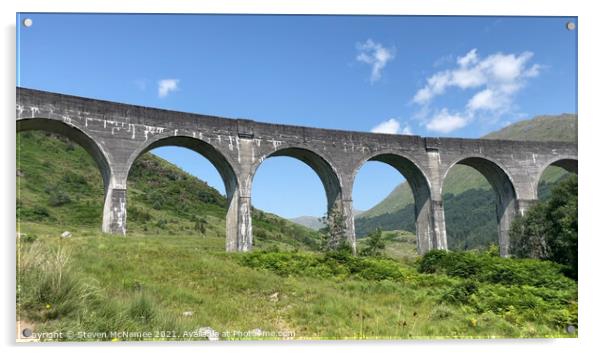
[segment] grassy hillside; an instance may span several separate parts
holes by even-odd
[[[90,156],[79,146],[59,137],[39,132],[26,132],[18,134],[18,178],[17,215],[20,222],[50,224],[69,230],[84,228],[99,231],[101,226],[104,195],[101,175]],[[201,237],[225,237],[226,199],[216,190],[164,160],[147,152],[134,163],[128,181],[128,234],[163,235],[189,234]],[[318,237],[316,232],[269,213],[253,210],[253,223],[255,242],[258,247],[301,248],[311,248],[317,246]]]
[[[460,269],[468,267],[474,271],[468,276],[446,269],[437,269],[438,264],[382,258],[363,258],[313,252],[256,252],[244,254],[224,253],[222,238],[182,235],[130,236],[126,238],[108,238],[93,231],[79,229],[71,239],[57,238],[62,229],[25,223],[23,230],[37,240],[25,239],[19,243],[18,296],[18,313],[22,321],[37,332],[82,331],[109,335],[104,337],[65,339],[61,340],[197,340],[206,338],[199,329],[210,328],[220,333],[220,339],[354,339],[536,337],[572,337],[564,329],[568,324],[577,325],[577,284],[562,275],[558,266],[548,262],[521,260],[505,260],[498,257],[479,255],[458,265]],[[148,335],[111,335],[110,331],[149,332]],[[482,267],[504,269],[505,273],[477,272]],[[447,261],[440,266],[449,268],[451,264]],[[495,280],[491,275],[504,275]]]
[[[58,340],[206,340],[208,328],[218,332],[220,339],[323,339],[541,337],[573,337],[578,334],[565,332],[566,325],[577,325],[577,283],[562,275],[562,268],[555,264],[533,260],[509,260],[486,254],[450,254],[450,259],[436,253],[424,259],[416,258],[414,236],[402,231],[386,232],[387,247],[383,258],[361,257],[313,251],[317,233],[270,214],[254,211],[254,231],[257,243],[256,251],[244,254],[224,252],[225,199],[217,191],[166,162],[149,154],[140,158],[130,175],[128,219],[130,232],[126,238],[100,234],[103,193],[100,175],[85,151],[61,139],[40,133],[23,133],[18,135],[18,216],[17,315],[20,322],[38,332],[75,331],[74,337]],[[59,237],[65,229],[74,235],[68,239]],[[77,337],[80,331],[91,333],[91,338]]]
[[[473,168],[459,165],[452,168],[445,181],[443,190],[449,247],[455,249],[486,248],[489,244],[497,242],[497,228],[495,218],[495,196],[486,179]],[[402,183],[394,189],[391,194],[373,208],[356,217],[356,231],[361,237],[377,227],[387,230],[402,229],[415,232],[414,220],[413,199],[408,183]],[[530,120],[521,121],[483,137],[487,139],[542,140],[576,141],[577,116],[565,114],[557,116],[540,116]],[[544,199],[549,195],[550,186],[567,175],[562,168],[550,167],[545,172],[539,187],[539,196]],[[472,216],[467,221],[466,216]]]

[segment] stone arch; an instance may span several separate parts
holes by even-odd
[[[111,208],[108,202],[111,198],[111,188],[114,183],[113,178],[114,177],[108,155],[103,148],[87,133],[74,125],[70,125],[62,121],[47,118],[33,117],[35,118],[19,119],[16,123],[16,132],[36,130],[44,131],[62,135],[81,146],[94,160],[101,174],[103,180],[104,194],[103,221],[101,228],[103,232],[109,232],[111,228],[110,224]]]
[[[327,199],[327,209],[329,212],[342,197],[342,191],[341,178],[334,167],[327,158],[309,148],[297,146],[289,146],[280,148],[261,157],[253,166],[251,170],[251,175],[250,184],[252,184],[253,179],[257,170],[263,161],[271,157],[284,156],[297,159],[309,166],[319,177],[324,187]]]
[[[152,137],[132,153],[128,159],[126,171],[128,175],[131,168],[136,159],[145,153],[153,149],[166,146],[174,146],[187,148],[201,155],[211,162],[221,176],[224,183],[228,199],[231,199],[237,191],[239,184],[235,170],[226,155],[222,154],[214,145],[202,139],[194,137],[182,135],[157,135]]]
[[[215,147],[211,144],[199,138],[181,135],[176,136],[170,135],[157,135],[150,139],[143,145],[134,151],[128,159],[126,180],[134,161],[145,153],[153,149],[166,146],[174,146],[187,148],[201,155],[211,162],[221,176],[225,186],[228,204],[228,208],[226,216],[226,250],[230,251],[241,250],[238,225],[239,213],[238,214],[239,195],[239,183],[238,176],[228,158]]]
[[[436,243],[432,221],[431,194],[431,185],[429,180],[423,170],[418,163],[408,156],[393,151],[377,152],[366,158],[356,165],[352,173],[351,182],[354,186],[356,176],[359,171],[367,161],[378,161],[386,164],[392,167],[405,177],[412,191],[414,200],[416,232],[418,253],[423,254],[437,246]]]
[[[61,121],[44,118],[30,118],[17,120],[16,127],[17,132],[36,130],[44,131],[59,134],[68,138],[79,145],[90,154],[100,170],[106,192],[111,182],[112,174],[107,153],[103,149],[96,141],[85,132],[79,128],[75,126],[67,124]]]
[[[555,157],[543,164],[537,174],[536,179],[534,183],[534,192],[536,197],[539,198],[538,186],[541,180],[546,169],[551,166],[556,166],[561,168],[570,173],[578,174],[578,161],[577,157],[571,156],[564,156],[560,157]]]
[[[482,156],[469,156],[458,159],[449,166],[443,175],[441,187],[441,195],[446,176],[450,170],[457,164],[469,166],[473,168],[483,175],[490,184],[496,195],[496,215],[498,223],[498,229],[500,256],[508,256],[509,242],[509,232],[512,221],[516,213],[516,206],[518,198],[514,183],[511,175],[503,165],[490,158]]]

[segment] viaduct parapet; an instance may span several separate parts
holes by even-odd
[[[443,179],[455,164],[472,166],[487,178],[497,196],[497,212],[500,252],[504,256],[508,255],[509,229],[512,219],[517,215],[522,215],[537,198],[537,187],[542,173],[550,164],[577,173],[577,143],[441,138],[356,132],[264,123],[243,119],[233,119],[164,110],[53,93],[17,87],[16,131],[43,130],[65,135],[88,151],[97,163],[103,177],[105,193],[102,230],[107,233],[125,235],[127,218],[127,177],[134,161],[145,152],[161,146],[178,146],[192,149],[207,158],[216,168],[224,181],[228,203],[226,222],[226,251],[249,251],[253,244],[251,209],[251,196],[253,176],[264,160],[274,156],[288,156],[301,160],[315,171],[323,183],[327,198],[328,211],[337,211],[343,218],[349,243],[355,249],[356,242],[352,202],[353,185],[357,172],[368,161],[380,161],[397,169],[407,180],[412,190],[415,202],[416,230],[419,254],[434,249],[448,249],[442,195]]]

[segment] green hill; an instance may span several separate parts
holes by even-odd
[[[443,189],[449,248],[460,249],[484,248],[497,241],[497,229],[495,217],[495,197],[486,179],[473,168],[459,165],[451,169],[445,181]],[[387,230],[404,230],[415,232],[414,220],[413,197],[408,184],[404,182],[396,187],[385,199],[371,209],[356,217],[356,233],[361,237],[378,227]],[[539,116],[532,119],[518,122],[483,137],[489,139],[529,140],[544,141],[548,140],[565,141],[576,141],[577,127],[577,115],[563,114],[556,116]],[[550,167],[545,172],[539,187],[539,194],[544,200],[549,193],[551,186],[567,174],[562,168]],[[472,216],[468,221],[465,216]]]
[[[92,159],[82,148],[58,136],[37,132],[26,132],[18,134],[18,181],[17,216],[21,223],[51,224],[69,231],[83,228],[93,230],[100,230],[103,206],[103,185],[100,173]],[[134,162],[128,181],[128,235],[160,235],[190,234],[202,237],[216,237],[225,238],[226,199],[218,191],[166,161],[150,153],[146,153]],[[253,216],[255,243],[258,247],[301,248],[313,248],[317,246],[318,236],[316,232],[269,213],[254,209]]]

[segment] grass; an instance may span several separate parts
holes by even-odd
[[[32,241],[19,243],[20,258],[19,275],[31,275],[32,265],[39,265],[48,279],[59,272],[71,282],[50,293],[50,298],[34,298],[40,290],[49,289],[35,282],[19,282],[19,315],[35,324],[36,331],[81,331],[92,332],[128,331],[137,334],[147,331],[152,336],[128,338],[124,336],[118,340],[155,339],[198,339],[190,334],[201,328],[209,327],[219,332],[232,332],[226,339],[264,339],[250,331],[260,329],[270,338],[278,339],[277,333],[294,334],[295,339],[486,338],[493,337],[574,337],[564,331],[567,322],[576,323],[576,283],[567,279],[556,285],[539,286],[531,284],[508,285],[477,276],[472,281],[477,285],[478,297],[468,294],[469,302],[459,302],[449,295],[466,289],[467,276],[454,276],[445,270],[452,262],[437,262],[438,267],[421,273],[420,264],[426,259],[357,258],[346,255],[327,255],[310,251],[257,251],[245,254],[230,254],[223,251],[224,240],[220,238],[179,235],[111,237],[87,230],[75,231],[70,239],[59,238],[60,229],[24,223],[21,232],[38,236]],[[478,254],[474,259],[511,265],[524,262]],[[29,262],[61,254],[61,262],[51,267]],[[533,270],[550,264],[530,260]],[[553,267],[549,267],[550,277],[556,276]],[[168,334],[179,334],[182,338],[171,338]],[[51,315],[46,304],[57,313]],[[60,296],[66,290],[69,297]]]

